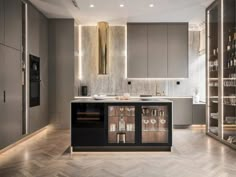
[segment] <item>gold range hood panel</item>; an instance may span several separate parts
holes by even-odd
[[[106,75],[108,72],[108,44],[109,30],[109,26],[107,22],[99,22],[97,26],[98,32],[98,74],[101,75]]]

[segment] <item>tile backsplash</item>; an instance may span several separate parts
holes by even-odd
[[[89,90],[89,95],[97,94],[120,95],[127,92],[132,95],[149,94],[156,95],[156,90],[161,93],[165,92],[164,93],[169,96],[194,96],[194,90],[198,88],[200,95],[201,99],[205,99],[205,55],[199,55],[200,32],[194,31],[189,32],[189,78],[182,80],[173,80],[169,81],[161,80],[131,80],[131,85],[127,85],[129,80],[125,79],[126,60],[125,41],[125,26],[110,26],[109,33],[109,71],[108,75],[98,75],[97,68],[98,63],[97,54],[97,26],[82,26],[81,29],[81,67],[80,65],[81,71],[76,71],[82,74],[79,81],[77,87],[78,92],[78,96],[80,91],[80,86],[87,85]],[[181,82],[178,86],[177,81]]]

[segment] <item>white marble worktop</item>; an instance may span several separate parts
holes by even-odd
[[[131,97],[130,99],[126,100],[119,100],[114,97],[106,97],[102,100],[95,100],[94,98],[90,97],[78,97],[80,98],[76,98],[70,102],[73,103],[132,103],[136,102],[135,103],[139,102],[152,103],[171,103],[174,101],[167,99],[159,98],[159,97],[157,98],[153,97],[152,99],[148,100],[143,100],[139,98],[135,98]]]

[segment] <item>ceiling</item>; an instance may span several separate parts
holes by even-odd
[[[205,19],[205,8],[214,0],[76,0],[78,4],[79,8],[77,8],[73,5],[72,0],[29,0],[49,18],[74,18],[82,24],[95,24],[99,21],[107,21],[114,24],[124,24],[127,22],[188,22],[191,24],[198,24],[202,23]],[[94,8],[89,7],[91,3],[94,4]],[[150,4],[154,4],[154,7],[149,7]],[[124,4],[123,8],[120,7],[120,4]]]

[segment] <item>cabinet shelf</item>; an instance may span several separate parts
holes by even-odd
[[[100,115],[100,113],[98,112],[77,112],[77,115]]]
[[[109,133],[135,133],[135,131],[109,131]]]
[[[168,132],[168,129],[166,128],[162,129],[152,130],[142,130],[143,133],[148,132]]]

